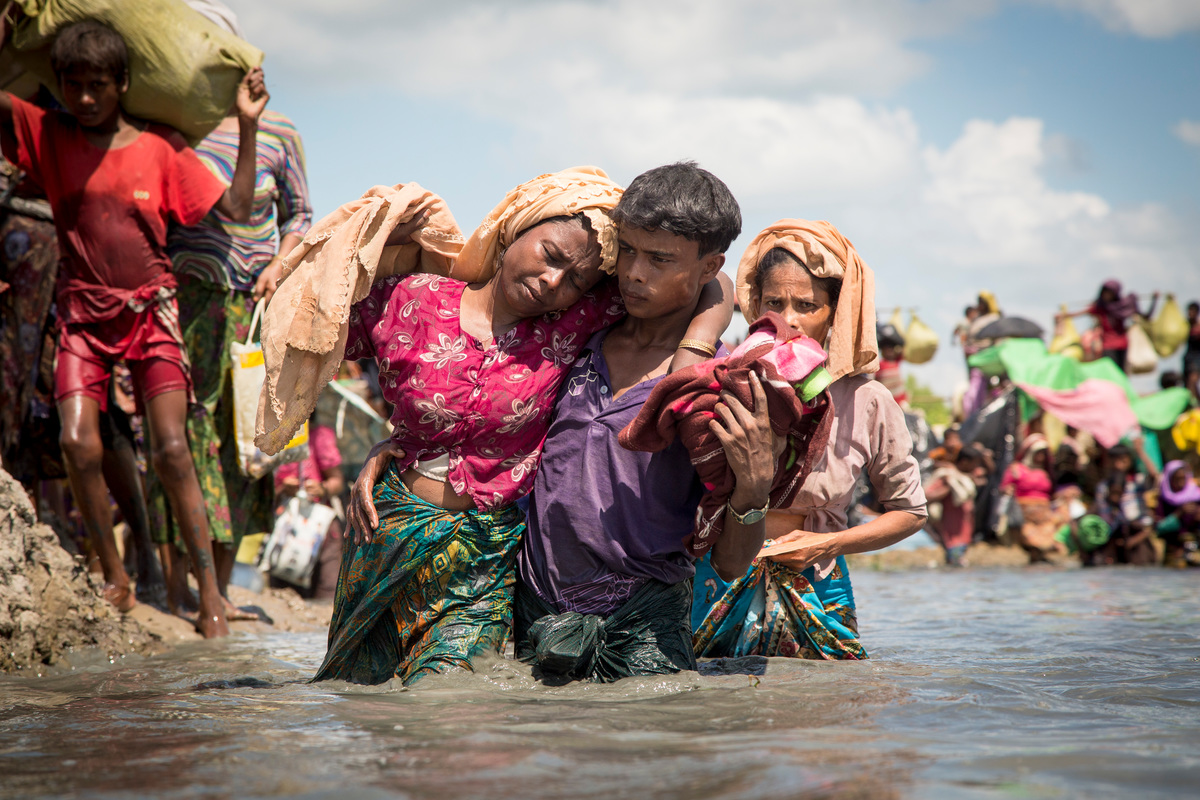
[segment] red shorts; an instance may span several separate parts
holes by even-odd
[[[144,412],[144,402],[170,391],[187,391],[190,387],[189,377],[183,366],[183,354],[179,344],[151,310],[139,313],[127,310],[107,322],[78,325],[66,324],[61,328],[55,378],[55,399],[57,403],[71,396],[80,395],[94,399],[102,411],[107,411],[108,389],[114,366],[118,361],[125,361],[131,373],[139,412]]]

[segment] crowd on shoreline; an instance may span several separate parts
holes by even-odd
[[[785,217],[754,236],[731,281],[721,271],[741,227],[741,208],[720,179],[690,161],[652,168],[623,188],[592,166],[540,176],[513,189],[473,233],[461,232],[441,197],[414,184],[379,187],[313,224],[301,138],[288,118],[271,110],[262,69],[247,70],[226,117],[192,149],[175,130],[130,116],[121,105],[131,79],[125,41],[110,25],[86,19],[59,30],[50,52],[59,100],[43,88],[29,100],[0,92],[8,190],[2,223],[0,463],[25,485],[40,512],[103,578],[103,596],[122,612],[141,602],[161,604],[212,637],[249,613],[226,599],[240,561],[334,605],[328,653],[316,679],[412,682],[515,640],[517,654],[546,674],[593,681],[694,668],[698,657],[751,654],[833,659],[864,659],[846,556],[883,549],[927,526],[956,565],[974,540],[1019,543],[1036,562],[1052,551],[1077,554],[1083,563],[1155,563],[1196,564],[1200,323],[1191,304],[1184,369],[1166,397],[1145,405],[1122,383],[1137,304],[1110,281],[1090,309],[1098,332],[1049,351],[983,292],[960,330],[971,380],[936,448],[924,420],[907,410],[900,370],[907,345],[896,329],[876,324],[873,272],[832,224]],[[736,307],[751,325],[745,342],[720,340]],[[260,372],[249,407],[237,376]],[[213,12],[226,34],[240,35],[232,14]],[[262,348],[252,347],[261,314]],[[1121,407],[1096,419],[1106,401]]]
[[[1094,304],[1075,314],[1059,313],[1050,350],[1043,349],[1036,325],[1021,318],[1004,317],[992,293],[982,292],[953,334],[966,355],[969,380],[953,404],[953,420],[923,460],[926,494],[933,507],[929,530],[946,551],[947,564],[961,565],[966,548],[975,541],[1019,545],[1035,564],[1054,554],[1076,556],[1084,566],[1118,564],[1200,566],[1196,471],[1200,469],[1196,408],[1200,403],[1200,302],[1188,302],[1185,318],[1170,298],[1167,313],[1177,313],[1170,342],[1151,342],[1147,330],[1160,296],[1155,291],[1149,309],[1141,315],[1135,295],[1123,293],[1119,281],[1105,281]],[[1134,329],[1157,349],[1153,359],[1181,354],[1180,368],[1161,371],[1159,392],[1132,400],[1142,406],[1156,406],[1161,413],[1133,413],[1127,374],[1130,330]],[[881,346],[897,366],[891,385],[899,403],[908,407],[898,367],[903,359],[904,337],[890,325],[880,329]],[[1053,380],[1028,377],[1034,372],[1066,374],[1085,363],[1096,369],[1083,374],[1102,376],[1098,384],[1059,380],[1071,393],[1048,392]],[[1095,325],[1079,336],[1069,318],[1087,314]],[[996,324],[1009,326],[1006,337],[979,334]]]

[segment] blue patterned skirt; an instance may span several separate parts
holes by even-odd
[[[696,563],[692,620],[694,633],[693,644],[696,656],[703,658],[735,657],[751,655],[837,660],[863,660],[869,656],[858,640],[856,612],[849,572],[844,558],[839,556],[831,573],[825,579],[817,579],[813,566],[799,572],[767,559],[755,559],[745,575],[728,584],[715,573],[707,556]]]

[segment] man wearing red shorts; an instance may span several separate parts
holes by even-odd
[[[207,637],[228,634],[222,599],[217,588],[203,498],[188,446],[185,425],[190,386],[188,362],[181,342],[170,262],[165,250],[168,221],[195,225],[214,207],[241,222],[249,218],[254,184],[257,121],[269,98],[259,68],[248,73],[238,90],[240,149],[232,185],[226,188],[199,160],[174,129],[126,116],[119,103],[130,82],[124,39],[99,22],[85,21],[63,28],[52,47],[51,58],[67,113],[48,112],[0,91],[0,128],[5,154],[44,189],[52,207],[64,261],[57,285],[57,306],[61,327],[54,390],[62,423],[61,443],[72,490],[105,576],[105,596],[122,612],[134,607],[134,596],[115,545],[107,488],[103,477],[99,414],[106,410],[108,384],[115,361],[126,360],[133,374],[137,398],[149,424],[152,463],[163,484],[176,519],[180,521],[200,589],[199,631]]]

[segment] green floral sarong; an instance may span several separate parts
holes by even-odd
[[[374,491],[374,501],[381,523],[370,542],[355,546],[352,533],[348,533],[336,593],[327,654],[313,681],[336,679],[363,684],[378,684],[396,677],[408,684],[427,674],[470,668],[474,658],[486,652],[501,652],[511,627],[517,551],[525,526],[523,513],[513,505],[490,513],[473,510],[455,513],[419,499],[403,485],[399,468],[394,462]]]

